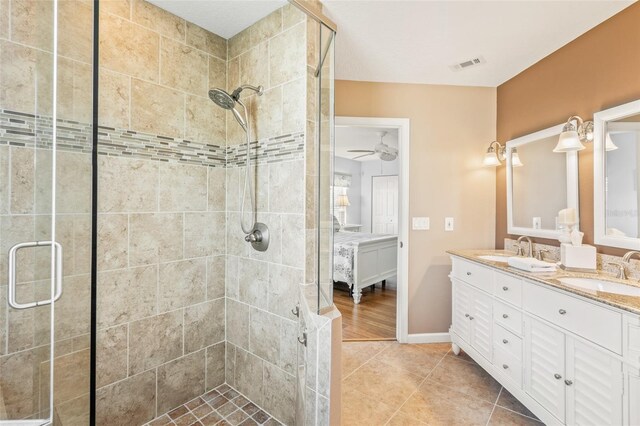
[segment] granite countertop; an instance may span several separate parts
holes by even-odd
[[[636,314],[640,315],[640,297],[601,292],[594,293],[574,287],[563,284],[557,279],[567,277],[600,279],[637,287],[640,287],[640,283],[636,281],[616,279],[608,273],[602,271],[598,271],[593,273],[585,273],[569,272],[558,268],[554,273],[529,273],[519,269],[511,267],[506,263],[492,261],[479,258],[479,256],[488,255],[515,256],[512,251],[498,250],[469,250],[450,250],[446,253],[468,260],[491,267],[498,270],[510,273],[514,275],[552,287],[558,288],[565,291]]]

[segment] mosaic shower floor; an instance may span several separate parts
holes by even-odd
[[[283,425],[230,386],[224,384],[210,391],[163,415],[146,424],[146,426],[211,426],[215,425],[222,426],[230,425],[253,426],[257,425],[276,426]]]

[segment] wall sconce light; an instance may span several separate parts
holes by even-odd
[[[489,146],[485,154],[483,161],[483,166],[494,167],[500,165],[505,159],[505,147],[496,141],[492,141]]]
[[[514,167],[521,167],[525,165],[521,162],[519,155],[516,148],[515,147],[511,149],[511,166]]]
[[[614,143],[612,140],[609,132],[607,132],[605,140],[605,149],[606,151],[610,151],[617,150],[618,148]]]
[[[584,121],[580,116],[571,116],[565,124],[559,137],[558,143],[552,152],[561,153],[579,151],[585,149],[583,142],[589,142],[593,141],[593,121]]]

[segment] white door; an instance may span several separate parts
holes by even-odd
[[[467,342],[470,342],[470,322],[471,310],[470,287],[466,284],[458,280],[453,279],[453,284],[453,329],[461,338]]]
[[[590,344],[568,337],[567,341],[566,376],[564,380],[567,393],[567,424],[586,425],[622,425],[623,402],[622,397],[623,386],[622,377],[622,363],[602,350],[597,348]]]
[[[541,322],[530,317],[525,317],[525,391],[533,398],[563,423],[565,419],[565,345],[565,334]]]
[[[488,360],[492,361],[492,297],[486,294],[476,290],[472,290],[472,295],[471,324],[471,346],[475,349]]]
[[[399,207],[398,200],[398,175],[392,175],[388,176],[372,176],[372,232],[374,233],[398,235],[398,211]]]

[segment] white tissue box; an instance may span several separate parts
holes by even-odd
[[[592,270],[596,270],[597,263],[596,262],[596,247],[588,245],[574,246],[570,244],[563,244],[561,246],[561,265],[566,268],[573,269]]]

